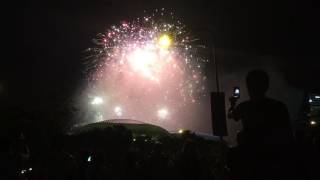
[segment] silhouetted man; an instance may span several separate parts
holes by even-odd
[[[259,145],[275,145],[286,144],[291,141],[291,127],[288,112],[286,106],[282,102],[266,97],[266,92],[269,87],[269,78],[266,72],[259,70],[254,70],[249,72],[246,78],[247,87],[250,98],[251,99],[240,104],[236,107],[230,110],[229,116],[237,121],[241,120],[243,126],[243,130],[239,138],[241,143],[254,146]]]
[[[288,160],[288,146],[292,141],[291,129],[289,115],[286,106],[282,103],[273,99],[266,97],[266,92],[269,87],[269,78],[266,72],[259,70],[254,70],[249,72],[246,78],[246,82],[250,100],[244,102],[235,107],[235,100],[231,99],[232,106],[229,111],[229,117],[242,122],[243,128],[242,132],[239,134],[238,139],[239,146],[238,150],[230,154],[231,160],[236,166],[235,172],[241,172],[237,174],[246,174],[243,179],[253,178],[264,179],[280,179],[288,176],[289,169],[285,170]]]

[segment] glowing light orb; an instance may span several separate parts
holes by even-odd
[[[310,122],[311,125],[316,125],[317,123],[317,122],[313,120],[311,121]]]
[[[119,117],[123,115],[123,112],[121,107],[117,106],[114,108],[114,113],[117,114],[115,115]]]
[[[163,109],[158,110],[158,117],[161,119],[166,119],[168,117],[168,113],[169,114],[167,109],[165,108],[161,108]]]
[[[96,98],[95,96],[91,102],[92,105],[99,105],[103,103],[103,99],[102,98],[97,96]]]
[[[159,46],[164,49],[168,49],[170,46],[172,42],[172,39],[166,34],[165,34],[161,36],[160,37],[158,41]]]
[[[181,134],[184,132],[183,129],[179,129],[178,133]]]

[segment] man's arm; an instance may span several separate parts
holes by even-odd
[[[228,114],[228,118],[234,119],[235,121],[239,121],[241,118],[241,109],[242,105],[240,104],[237,106],[231,106],[229,109]]]

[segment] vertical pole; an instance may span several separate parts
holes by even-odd
[[[212,42],[212,46],[213,58],[215,69],[215,76],[216,84],[217,92],[220,92],[219,79],[218,67],[218,63],[216,57],[215,46],[214,42]]]

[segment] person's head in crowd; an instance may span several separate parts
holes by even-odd
[[[264,70],[258,69],[251,71],[247,74],[246,81],[248,92],[251,99],[257,99],[265,97],[266,91],[268,90],[269,86],[269,77],[267,73]]]

